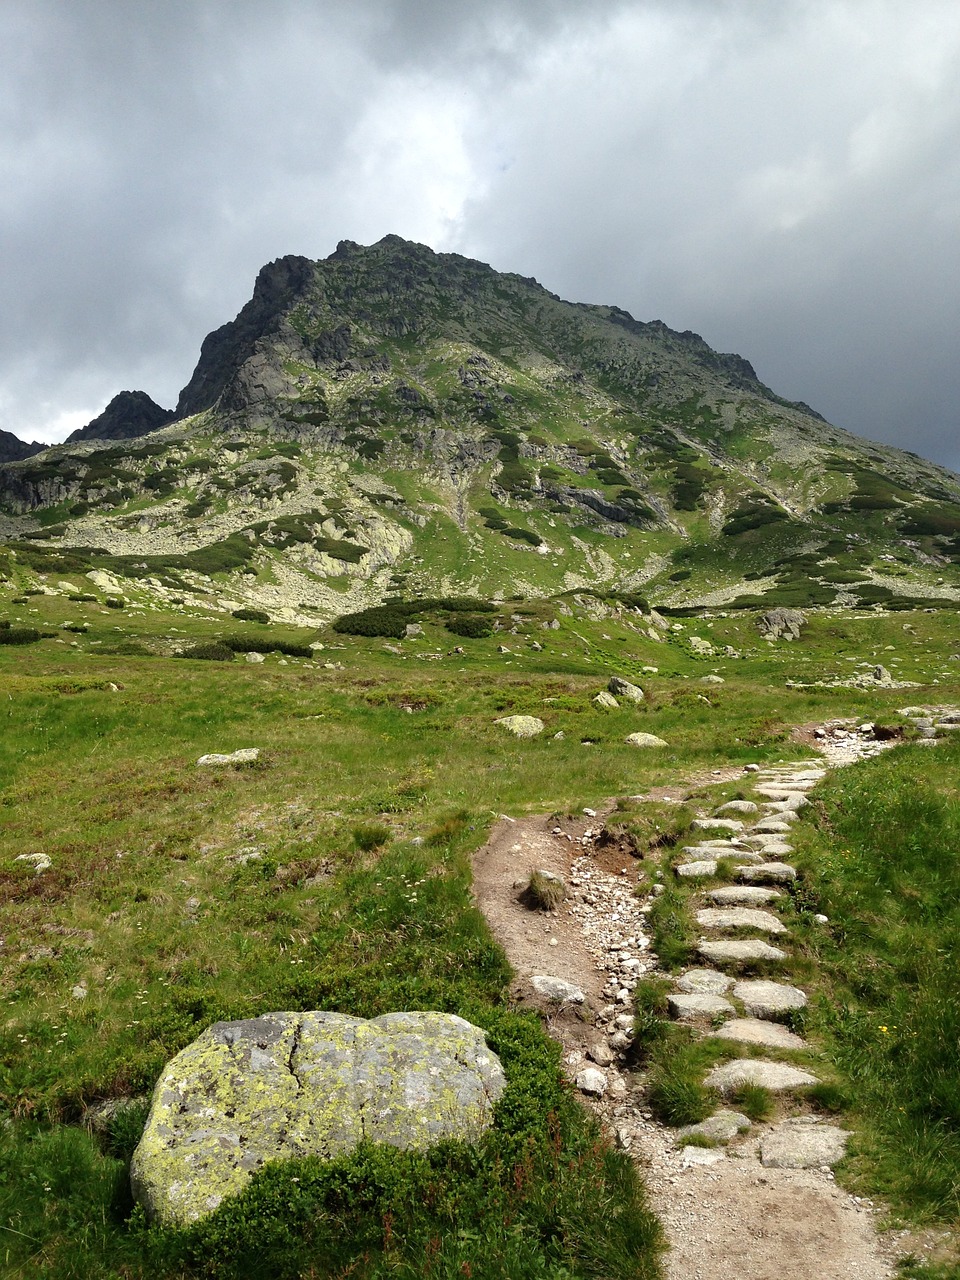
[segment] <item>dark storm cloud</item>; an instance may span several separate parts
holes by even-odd
[[[324,256],[344,237],[367,243],[390,231],[537,277],[563,297],[623,304],[637,315],[699,330],[715,347],[739,350],[780,393],[807,400],[839,424],[960,466],[956,426],[957,236],[960,213],[959,12],[951,1],[922,0],[909,8],[888,0],[505,0],[359,0],[349,5],[291,0],[196,0],[130,6],[125,0],[9,0],[0,9],[0,226],[4,307],[0,315],[0,427],[51,439],[93,416],[117,389],[140,387],[168,405],[189,375],[204,333],[236,314],[261,263],[286,252]]]

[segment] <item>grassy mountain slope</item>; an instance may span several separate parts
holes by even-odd
[[[914,456],[856,438],[767,389],[742,357],[715,353],[696,335],[636,321],[615,307],[565,303],[533,281],[389,236],[369,249],[345,241],[323,262],[290,256],[264,267],[241,314],[205,339],[196,370],[179,398],[175,423],[133,441],[72,443],[0,469],[1,534],[20,563],[38,573],[99,572],[103,585],[149,602],[179,599],[216,609],[248,604],[300,622],[368,606],[394,594],[553,595],[569,591],[639,592],[660,606],[960,601],[960,479]]]

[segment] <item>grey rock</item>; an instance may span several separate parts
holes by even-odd
[[[626,744],[639,747],[648,748],[654,748],[667,747],[669,744],[663,739],[653,734],[642,732],[628,734],[624,740]]]
[[[786,933],[785,926],[777,917],[768,912],[754,908],[737,906],[700,909],[696,913],[696,922],[705,929],[733,930],[744,928],[748,928],[771,934]]]
[[[723,1094],[736,1090],[740,1085],[747,1083],[759,1085],[773,1092],[788,1092],[818,1083],[818,1078],[806,1071],[787,1064],[750,1058],[732,1060],[713,1068],[706,1077],[704,1083],[709,1087],[716,1088]]]
[[[807,996],[803,991],[796,987],[767,980],[755,979],[745,979],[736,983],[733,989],[733,996],[740,1001],[749,1015],[759,1018],[777,1018],[793,1010],[804,1008],[807,1003]]]
[[[243,1021],[216,1024],[169,1062],[155,1090],[147,1124],[131,1164],[131,1189],[150,1217],[168,1225],[185,1225],[211,1213],[225,1198],[242,1192],[255,1172],[269,1162],[311,1156],[327,1159],[350,1150],[363,1138],[405,1149],[420,1149],[447,1138],[477,1140],[488,1126],[506,1081],[498,1059],[488,1048],[482,1031],[454,1015],[435,1012],[394,1013],[369,1021],[327,1011],[271,1013]]]
[[[764,1167],[794,1169],[817,1168],[833,1165],[843,1158],[850,1133],[835,1126],[805,1117],[798,1117],[786,1121],[770,1130],[762,1137],[760,1149],[761,1162]]]
[[[197,761],[197,766],[221,766],[252,763],[258,760],[260,752],[259,748],[245,748],[226,754],[213,753],[201,756]]]
[[[245,661],[250,664],[260,664],[266,661],[264,654],[253,651],[245,653]]]
[[[595,1067],[586,1067],[577,1074],[575,1082],[577,1088],[582,1092],[591,1096],[602,1097],[607,1089],[608,1081],[604,1072]]]
[[[779,607],[767,611],[759,617],[757,624],[762,636],[769,639],[778,640],[782,638],[788,640],[798,639],[802,628],[806,623],[805,615],[799,611],[787,608]]]
[[[758,805],[752,801],[735,799],[725,803],[717,810],[720,815],[728,812],[746,814],[756,814],[758,811]]]
[[[685,1126],[679,1129],[677,1135],[678,1140],[694,1136],[701,1136],[721,1142],[728,1142],[740,1134],[749,1130],[752,1123],[747,1116],[728,1109],[722,1108],[702,1122]]]
[[[741,820],[719,817],[695,818],[690,826],[696,830],[719,829],[738,833],[744,831],[744,824]]]
[[[791,1032],[780,1024],[759,1018],[734,1018],[713,1033],[715,1037],[741,1043],[759,1045],[771,1048],[801,1050],[808,1046],[803,1038]]]
[[[770,902],[782,897],[781,891],[775,889],[756,886],[723,886],[706,892],[708,898],[719,905],[728,906],[759,906]]]
[[[608,682],[608,691],[614,695],[637,703],[645,701],[645,695],[642,688],[620,677],[614,676]]]
[[[695,968],[687,971],[677,978],[676,985],[680,991],[701,994],[723,995],[732,986],[734,979],[716,970],[699,968]]]
[[[615,1059],[615,1054],[608,1044],[602,1041],[597,1041],[589,1046],[587,1050],[588,1057],[600,1067],[606,1067],[612,1065]]]
[[[536,992],[545,998],[566,1003],[582,1004],[586,998],[582,989],[571,983],[559,978],[547,975],[536,975],[531,977],[531,984]]]
[[[614,710],[619,709],[619,704],[616,699],[608,691],[600,691],[592,700],[597,707],[603,710]]]
[[[736,1012],[734,1006],[720,995],[689,993],[673,993],[666,998],[670,1015],[679,1021],[693,1021],[700,1018],[712,1018],[718,1016],[733,1016]]]
[[[796,878],[796,869],[789,865],[778,861],[771,861],[753,865],[737,866],[737,873],[738,878],[749,883],[757,883],[762,884],[771,883],[775,884],[793,882]]]
[[[725,682],[724,678],[716,674],[710,673],[700,678],[700,684],[723,685]]]
[[[724,1153],[715,1149],[706,1148],[699,1146],[691,1145],[683,1148],[681,1155],[681,1167],[710,1166],[716,1164],[725,1159]]]
[[[762,940],[749,939],[741,941],[731,940],[719,940],[715,941],[701,940],[697,946],[698,953],[706,960],[713,963],[729,963],[733,964],[759,960],[779,961],[786,958],[786,953]]]
[[[754,824],[752,830],[759,834],[788,834],[790,830],[790,821],[784,816],[777,815],[763,818]]]
[[[494,722],[501,726],[514,736],[521,739],[531,738],[542,732],[545,726],[543,721],[536,717],[524,715],[512,715],[498,719]]]
[[[699,860],[679,865],[675,869],[677,875],[683,878],[708,878],[714,876],[717,871],[717,862],[713,860]]]

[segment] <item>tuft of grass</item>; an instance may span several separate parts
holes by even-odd
[[[648,916],[652,937],[652,948],[664,969],[674,972],[688,962],[693,948],[696,932],[687,894],[673,879],[666,859],[664,864],[665,874],[671,877],[665,880],[663,893],[654,899]]]
[[[716,1106],[717,1097],[715,1092],[702,1084],[700,1077],[702,1068],[681,1053],[675,1053],[656,1064],[650,1072],[647,1081],[647,1097],[651,1112],[664,1123],[673,1126],[697,1123],[707,1118]]]
[[[758,1123],[765,1121],[773,1114],[774,1106],[773,1097],[769,1090],[762,1086],[749,1082],[742,1082],[730,1095],[730,1102],[752,1120]]]
[[[361,852],[372,852],[382,848],[389,843],[393,835],[391,828],[383,824],[372,823],[355,827],[352,832],[353,843]]]
[[[556,910],[567,895],[566,886],[561,878],[551,873],[537,869],[531,872],[528,882],[521,895],[521,899],[526,906],[533,910],[546,911]]]

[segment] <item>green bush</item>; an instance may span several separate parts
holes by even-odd
[[[232,661],[235,655],[233,650],[221,642],[215,641],[213,642],[205,642],[194,645],[182,651],[179,656],[183,658],[218,661]]]
[[[41,639],[41,632],[33,628],[23,627],[13,627],[9,623],[5,626],[0,626],[0,645],[24,645],[36,643]]]
[[[542,545],[543,541],[537,534],[529,530],[516,527],[507,527],[500,531],[507,537],[519,541],[524,541],[535,547]]]
[[[107,597],[104,602],[105,606],[111,609],[117,610],[121,610],[125,608],[125,600],[115,597]]]
[[[446,622],[446,629],[456,635],[468,638],[485,638],[492,634],[492,627],[488,618],[479,615],[469,614],[452,614]]]
[[[270,621],[270,615],[266,612],[262,610],[251,608],[243,607],[233,611],[231,616],[239,620],[268,624]]]

